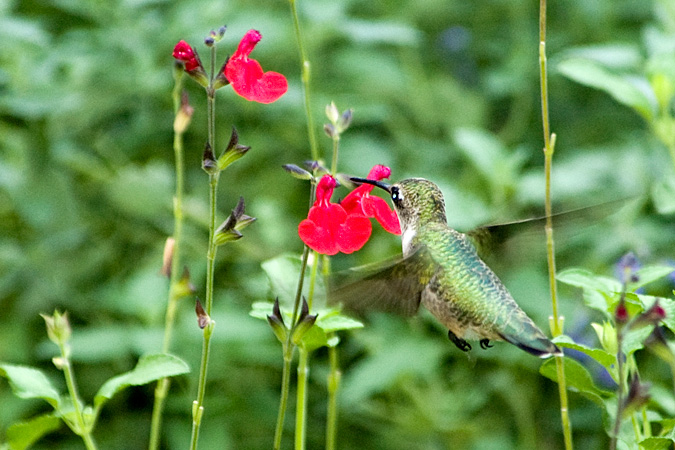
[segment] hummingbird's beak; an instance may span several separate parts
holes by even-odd
[[[364,183],[372,185],[380,188],[388,192],[389,193],[391,193],[391,185],[380,181],[372,180],[363,178],[355,177],[350,177],[350,180],[354,182],[359,184]]]

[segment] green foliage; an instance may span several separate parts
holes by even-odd
[[[160,378],[176,376],[188,373],[190,370],[186,363],[180,359],[172,355],[166,354],[143,355],[133,370],[116,376],[105,382],[96,395],[94,399],[94,406],[98,409],[118,392],[127,387],[147,384]]]
[[[53,355],[39,312],[67,310],[73,326],[73,364],[83,398],[93,398],[112,373],[124,372],[142,355],[160,350],[167,286],[159,274],[165,237],[172,233],[172,45],[184,38],[206,58],[202,37],[226,23],[229,27],[217,51],[222,62],[248,28],[260,29],[264,37],[254,54],[264,67],[287,75],[291,90],[278,103],[264,107],[243,100],[224,87],[217,97],[215,155],[225,150],[233,125],[251,151],[221,177],[219,224],[244,195],[247,213],[258,219],[242,239],[218,253],[213,318],[215,322],[202,448],[270,448],[277,408],[281,358],[275,336],[261,320],[273,310],[269,300],[279,296],[286,325],[295,295],[298,257],[275,258],[302,251],[296,228],[307,212],[308,186],[285,173],[280,166],[309,159],[297,50],[287,3],[181,1],[10,1],[0,3],[0,279],[0,360],[11,362],[1,369],[23,373],[0,385],[0,441],[20,449],[34,439],[24,430],[51,432],[56,423],[50,414],[64,390],[35,369],[48,366]],[[354,110],[351,126],[341,139],[340,171],[360,176],[377,162],[392,166],[392,180],[419,175],[439,183],[446,196],[449,223],[463,232],[479,225],[542,215],[543,191],[542,133],[538,83],[536,4],[523,0],[484,3],[459,1],[379,2],[297,0],[312,69],[313,113],[318,119],[329,102]],[[576,392],[570,395],[574,436],[580,448],[607,448],[614,385],[596,366],[615,372],[616,329],[612,316],[622,285],[612,278],[615,260],[631,249],[649,266],[662,266],[675,257],[672,214],[675,210],[673,89],[673,7],[665,0],[574,0],[564,3],[549,2],[548,25],[552,130],[558,134],[553,171],[553,195],[556,212],[648,192],[650,196],[607,222],[572,230],[572,239],[556,241],[565,332],[557,344],[583,353],[599,364],[568,369]],[[559,411],[553,382],[539,374],[540,362],[503,344],[467,357],[448,344],[444,330],[426,314],[408,321],[387,317],[369,318],[363,327],[325,306],[320,276],[311,313],[318,312],[311,346],[323,345],[339,331],[342,378],[338,448],[560,449]],[[185,83],[195,112],[186,135],[185,261],[199,297],[203,299],[208,222],[207,177],[200,168],[207,127],[202,87]],[[647,407],[654,434],[638,442],[645,449],[672,443],[674,414],[669,348],[642,350],[649,328],[630,330],[622,344],[656,394]],[[130,387],[112,397],[97,422],[96,437],[102,448],[146,448],[153,389]],[[498,273],[521,306],[543,327],[550,313],[545,266],[538,241],[498,256]],[[186,448],[195,380],[182,378],[173,384],[167,402],[163,448]],[[327,349],[314,351],[310,384],[307,448],[323,448]],[[201,339],[190,300],[179,302],[172,350],[195,371]],[[673,329],[672,285],[663,269],[655,269],[653,282],[625,299],[632,318],[658,298],[666,311],[665,327]],[[372,262],[397,254],[401,242],[378,230],[359,253],[331,260],[338,269]],[[37,449],[82,446],[71,433],[57,432],[32,444]],[[635,446],[634,430],[623,424],[620,441]],[[11,391],[48,400],[55,405],[16,398]],[[268,273],[276,272],[270,297]],[[323,157],[332,143],[320,141]]]

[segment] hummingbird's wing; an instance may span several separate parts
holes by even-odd
[[[532,235],[544,235],[547,216],[533,218],[500,224],[482,226],[465,233],[469,238],[476,248],[481,258],[485,258],[494,253],[502,251],[505,245],[517,237],[535,240]],[[636,198],[626,198],[554,214],[551,217],[555,230],[564,230],[563,237],[569,239],[574,235],[610,216]],[[535,239],[543,243],[544,239]],[[557,233],[557,238],[561,235]]]
[[[399,258],[383,263],[371,264],[335,274],[329,280],[328,302],[334,304],[342,304],[346,310],[359,314],[371,311],[377,311],[393,313],[404,316],[412,316],[418,311],[421,299],[421,295],[426,283],[421,276],[421,268],[425,266],[428,256],[425,249],[421,249],[406,258]]]

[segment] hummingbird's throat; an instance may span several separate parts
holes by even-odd
[[[415,228],[411,227],[407,227],[403,229],[401,238],[402,240],[402,250],[404,257],[412,253],[413,247],[413,241],[417,233]]]

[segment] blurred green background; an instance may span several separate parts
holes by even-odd
[[[113,375],[132,368],[140,354],[160,350],[168,283],[159,274],[163,244],[173,227],[172,47],[182,38],[195,46],[206,63],[208,53],[202,43],[209,30],[229,25],[218,54],[220,66],[249,28],[259,29],[264,37],[252,55],[264,68],[286,74],[290,91],[274,105],[249,103],[225,87],[217,96],[217,144],[222,149],[233,125],[251,151],[221,177],[219,206],[223,220],[242,194],[249,214],[259,219],[239,242],[220,250],[216,274],[215,331],[201,444],[203,448],[270,449],[276,420],[282,363],[280,347],[266,323],[247,316],[252,302],[270,298],[269,285],[259,263],[281,254],[302,252],[295,228],[307,212],[307,185],[286,175],[280,165],[309,159],[298,54],[287,2],[128,0],[0,0],[0,361],[41,367],[64,389],[61,374],[50,364],[57,348],[47,340],[41,313],[67,309],[74,327],[73,357],[81,395],[89,401],[100,385]],[[354,108],[354,124],[341,140],[340,171],[362,176],[377,162],[391,166],[393,180],[418,175],[438,182],[445,194],[450,225],[458,229],[534,216],[543,211],[543,164],[538,55],[538,3],[522,0],[470,2],[457,0],[379,1],[299,0],[298,6],[312,68],[312,106],[324,158],[330,159],[330,142],[321,132],[325,105],[334,100],[340,109]],[[675,167],[667,146],[668,126],[672,102],[660,110],[649,82],[657,71],[675,83],[675,3],[671,0],[564,0],[548,5],[551,129],[558,134],[553,179],[555,210],[569,209],[650,192],[657,202],[639,201],[585,234],[586,222],[560,232],[558,269],[579,266],[612,277],[617,259],[630,249],[646,264],[675,260],[675,238],[668,203]],[[449,343],[444,330],[427,313],[411,320],[377,316],[362,330],[341,336],[342,384],[338,446],[344,449],[562,449],[557,386],[538,374],[539,360],[505,344],[466,356]],[[185,80],[195,114],[185,139],[187,168],[186,237],[184,260],[202,297],[207,239],[207,175],[199,168],[206,135],[205,97],[199,85]],[[173,352],[188,361],[194,373],[174,380],[165,415],[164,449],[187,447],[201,343],[191,300],[181,305]],[[523,308],[545,329],[550,308],[542,234],[496,261],[496,269]],[[101,448],[141,449],[147,447],[153,386],[128,389],[105,407],[94,435]],[[648,118],[624,98],[576,82],[568,61],[580,57],[597,64],[643,93],[656,113]],[[584,398],[571,394],[571,415],[577,449],[603,448],[607,442],[601,410]],[[323,448],[327,365],[324,351],[313,356],[307,448]],[[560,286],[561,306],[568,334],[597,346],[589,321],[598,320],[583,304],[580,291]],[[9,424],[49,410],[44,402],[14,398],[5,380],[0,380],[0,443]],[[335,268],[366,263],[396,254],[401,241],[377,228],[367,246],[355,255],[333,257]],[[82,448],[80,441],[64,426],[34,448]],[[643,379],[670,386],[667,367],[646,357]],[[290,406],[284,447],[291,446],[294,406]],[[672,296],[672,287],[663,282],[648,293]]]

